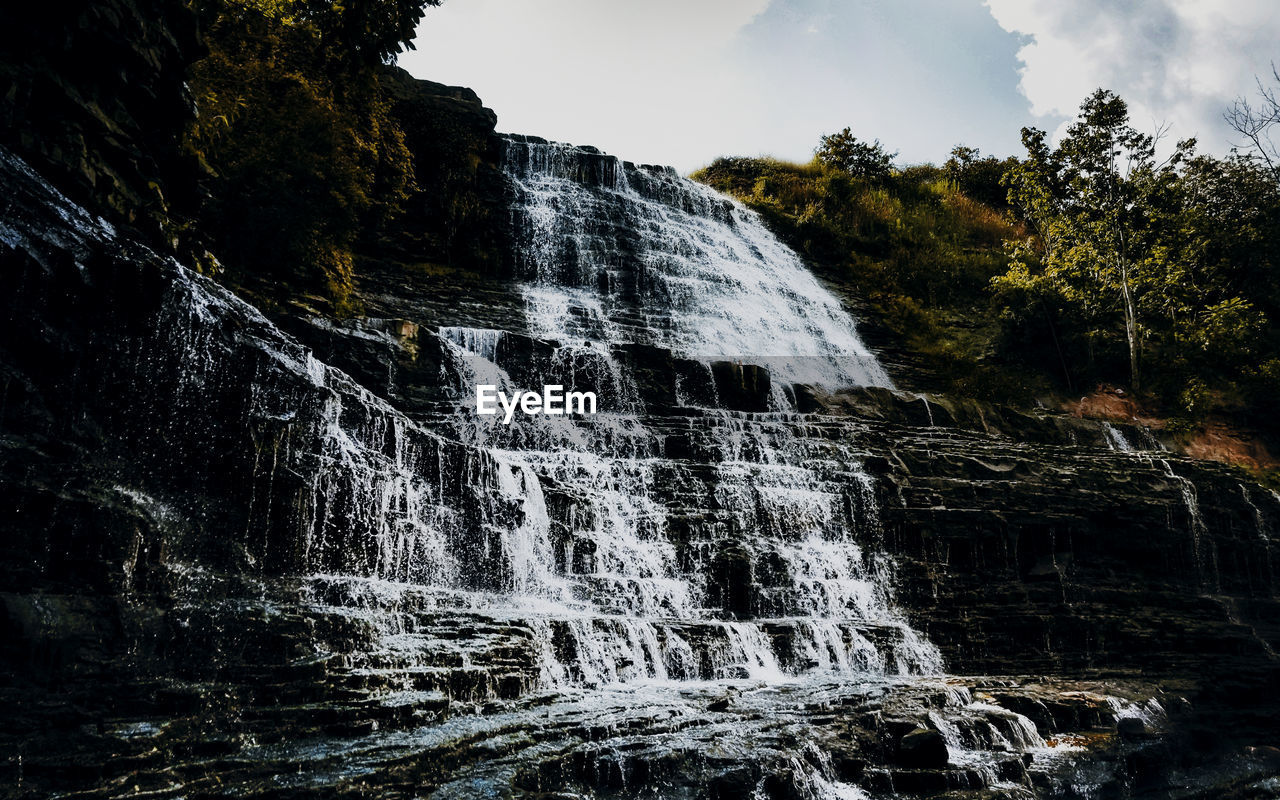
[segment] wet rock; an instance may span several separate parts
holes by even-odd
[[[925,769],[946,767],[949,762],[949,753],[945,740],[938,731],[922,728],[915,728],[900,739],[897,746],[897,760],[906,767]]]
[[[836,776],[840,781],[848,783],[856,783],[861,780],[865,772],[867,764],[866,759],[841,752],[837,752],[832,757],[832,767]]]
[[[708,787],[708,800],[737,800],[737,798],[750,797],[754,793],[758,780],[758,776],[753,769],[743,766],[726,771],[715,777]]]
[[[157,246],[167,243],[161,227],[172,211],[191,212],[196,194],[197,168],[182,156],[181,137],[195,110],[184,82],[188,66],[203,55],[195,13],[189,7],[160,0],[73,0],[55,5],[30,4],[13,8],[0,35],[0,73],[8,92],[0,103],[0,143],[27,159],[69,196],[115,222],[132,225]],[[93,53],[93,69],[57,55],[67,52]]]
[[[726,711],[733,705],[733,698],[727,694],[726,696],[713,701],[707,705],[707,710],[715,712],[721,712]]]
[[[395,260],[449,265],[462,264],[487,274],[507,274],[509,242],[504,205],[506,190],[498,167],[502,144],[494,134],[498,116],[484,105],[472,90],[413,78],[405,70],[389,66],[380,79],[391,101],[391,111],[405,132],[405,143],[414,157],[415,190],[405,205],[403,223],[385,234],[376,255]]]
[[[1138,739],[1145,738],[1148,732],[1146,724],[1141,718],[1135,717],[1122,717],[1116,720],[1116,730],[1118,735],[1123,739],[1133,740]]]
[[[738,544],[726,542],[712,563],[708,591],[709,602],[738,617],[748,617],[752,610],[753,565],[751,551]]]
[[[771,381],[769,369],[761,366],[727,361],[713,361],[710,365],[719,399],[725,407],[743,411],[768,411],[771,392]]]

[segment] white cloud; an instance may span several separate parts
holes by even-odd
[[[992,15],[1005,30],[1030,37],[1017,54],[1022,64],[1020,88],[1031,103],[1032,114],[1054,121],[1074,116],[1083,98],[1098,87],[1109,88],[1128,101],[1134,126],[1149,130],[1162,121],[1171,124],[1172,138],[1199,137],[1202,149],[1224,153],[1232,137],[1221,116],[1236,96],[1253,92],[1255,75],[1269,75],[1271,59],[1280,60],[1280,15],[1273,0],[1082,0],[1065,4],[1056,0],[984,0]]]
[[[416,75],[472,87],[499,115],[499,130],[526,132],[566,141],[589,143],[636,160],[692,166],[683,141],[691,131],[723,131],[726,149],[735,147],[735,131],[749,130],[759,122],[751,110],[751,87],[729,66],[728,51],[738,33],[769,6],[770,0],[447,0],[439,9],[429,9],[419,30],[415,50],[400,58],[400,64]]]

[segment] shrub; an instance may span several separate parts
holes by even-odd
[[[893,160],[897,154],[886,151],[877,139],[870,143],[861,141],[851,134],[851,129],[847,127],[840,132],[822,137],[820,144],[815,151],[818,161],[825,166],[844,172],[852,176],[879,179],[887,178],[891,174]]]
[[[228,0],[212,9],[206,32],[210,54],[194,66],[190,81],[199,114],[186,136],[186,145],[200,160],[206,172],[207,201],[202,215],[212,248],[236,284],[279,283],[328,296],[337,312],[350,311],[353,249],[359,236],[393,216],[411,188],[412,160],[376,81],[376,68],[360,58],[360,51],[342,51],[301,13],[303,4],[281,0]]]

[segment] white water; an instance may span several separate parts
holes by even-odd
[[[507,356],[502,331],[441,327],[439,335],[453,357],[453,379],[462,402],[448,429],[455,437],[490,449],[521,478],[506,494],[522,500],[524,518],[503,557],[516,579],[486,601],[495,608],[521,608],[541,641],[542,681],[546,686],[603,685],[621,681],[714,679],[791,680],[800,673],[878,674],[940,672],[938,650],[906,625],[893,603],[892,563],[875,549],[880,534],[874,484],[859,468],[858,455],[827,441],[819,461],[792,414],[752,415],[710,407],[688,424],[707,450],[709,472],[663,457],[664,434],[644,423],[636,383],[616,349],[634,343],[663,347],[704,362],[725,357],[767,365],[788,380],[808,379],[833,385],[888,383],[883,370],[857,338],[855,324],[790,251],[767,232],[755,215],[709,190],[661,170],[627,168],[615,160],[560,145],[513,142],[507,168],[521,195],[516,217],[528,331],[552,343],[550,356]],[[589,418],[518,417],[510,426],[475,416],[466,399],[473,381],[519,390],[517,372],[527,381],[600,387],[604,412]],[[739,550],[755,572],[752,598],[747,619],[726,612],[723,586],[713,586],[726,548]]]
[[[612,157],[587,154],[569,145],[510,141],[507,150],[507,170],[520,192],[515,222],[529,323],[535,334],[562,341],[600,341],[610,346],[631,342],[649,343],[699,360],[730,360],[769,366],[776,382],[805,382],[834,388],[851,385],[891,386],[888,375],[858,337],[855,323],[791,250],[768,231],[756,213],[706,187],[657,168],[627,168]]]
[[[803,435],[803,420],[790,413],[748,414],[714,408],[666,421],[662,430],[640,415],[636,382],[614,349],[625,343],[666,344],[689,356],[748,356],[747,343],[770,342],[768,352],[833,382],[883,382],[883,371],[857,339],[853,322],[752,215],[716,194],[662,171],[629,172],[615,163],[616,180],[595,188],[537,172],[513,172],[513,179],[537,185],[523,206],[533,220],[529,249],[579,246],[566,271],[536,274],[527,286],[529,326],[560,343],[542,363],[525,363],[505,331],[448,327],[436,332],[447,353],[440,378],[466,398],[480,381],[513,386],[513,376],[568,385],[579,379],[609,388],[616,400],[591,419],[533,417],[508,426],[480,420],[463,404],[429,426],[406,416],[316,357],[226,290],[175,265],[163,265],[166,295],[137,346],[138,372],[168,380],[157,427],[136,432],[140,449],[160,453],[177,441],[189,451],[164,454],[196,468],[226,453],[245,453],[246,514],[233,517],[243,528],[219,533],[237,567],[299,577],[316,604],[372,630],[381,639],[347,667],[366,675],[400,670],[403,692],[415,689],[413,670],[468,669],[486,656],[478,641],[499,653],[533,643],[543,686],[596,685],[639,680],[749,679],[778,683],[805,674],[934,673],[942,669],[937,650],[908,626],[893,601],[893,565],[880,551],[876,493],[854,446]],[[607,202],[641,243],[629,251],[640,271],[609,261],[610,246],[574,227],[595,201]],[[647,275],[620,296],[578,273]],[[199,569],[203,554],[175,536],[172,561]],[[570,300],[571,311],[559,318],[546,315],[535,291]],[[681,435],[700,451],[698,459],[667,458],[663,449]],[[78,219],[76,236],[110,240],[114,232]],[[589,346],[576,340],[582,320],[602,331]],[[197,423],[236,441],[189,435]],[[6,231],[4,239],[24,248],[37,247]],[[445,617],[458,637],[436,635]],[[682,313],[662,314],[667,299]]]
[[[1109,447],[1113,450],[1124,452],[1132,452],[1135,448],[1128,441],[1119,430],[1110,423],[1103,421],[1102,428]]]
[[[1207,534],[1207,529],[1200,508],[1197,489],[1193,481],[1175,472],[1172,466],[1167,459],[1158,459],[1165,475],[1173,480],[1178,486],[1188,516],[1190,532],[1192,537],[1193,554],[1198,568],[1203,572],[1204,568],[1202,546]]]

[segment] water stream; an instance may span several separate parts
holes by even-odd
[[[510,139],[505,163],[517,196],[513,220],[528,330],[553,346],[552,356],[533,364],[500,331],[447,327],[437,332],[453,355],[451,375],[463,408],[440,425],[449,436],[489,449],[509,471],[502,491],[523,509],[517,528],[501,532],[503,569],[519,577],[490,598],[493,606],[529,609],[541,642],[542,682],[552,686],[597,685],[632,679],[686,680],[723,678],[790,679],[805,673],[931,674],[942,669],[937,650],[907,625],[893,603],[893,565],[877,548],[879,521],[875,488],[853,447],[807,441],[786,404],[786,385],[800,379],[829,386],[889,385],[883,369],[858,338],[855,323],[754,213],[665,169],[638,167],[572,146]],[[715,392],[699,391],[703,401],[676,419],[642,410],[631,365],[621,352],[633,345],[655,347],[704,364],[723,359],[770,369],[774,411],[753,414],[716,407]],[[598,391],[603,412],[582,418],[519,415],[511,424],[472,413],[467,404],[477,381],[512,391],[553,383]],[[696,441],[707,458],[698,464],[666,455],[673,430]]]

